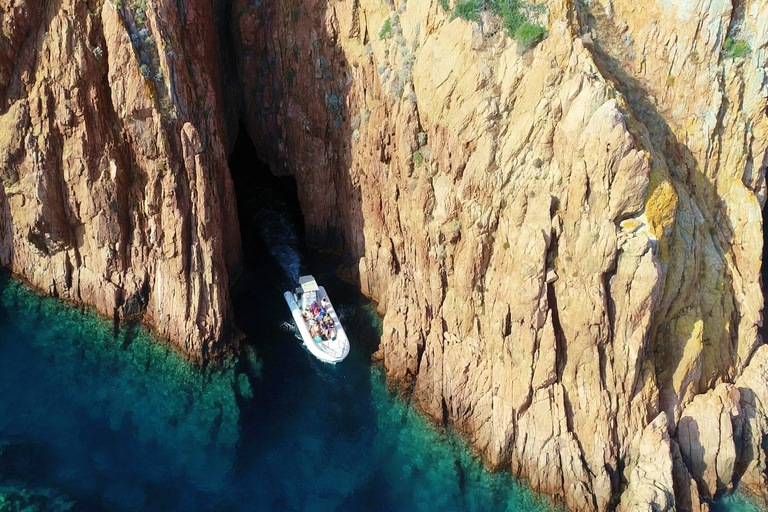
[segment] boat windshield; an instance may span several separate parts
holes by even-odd
[[[310,291],[304,293],[302,297],[302,309],[304,310],[308,309],[311,304],[317,300],[315,291]]]

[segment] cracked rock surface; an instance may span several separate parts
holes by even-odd
[[[765,172],[768,161],[768,4],[767,0],[598,1],[548,0],[539,14],[548,36],[534,48],[523,49],[486,13],[476,23],[454,18],[436,1],[385,2],[378,0],[238,0],[215,6],[204,0],[115,3],[65,0],[55,7],[2,0],[0,155],[0,261],[40,288],[119,317],[142,311],[147,322],[197,358],[225,347],[230,323],[228,286],[240,263],[240,243],[226,153],[240,115],[252,139],[275,173],[295,176],[309,243],[347,255],[345,274],[378,303],[384,319],[380,353],[390,382],[410,393],[424,412],[461,430],[494,466],[508,469],[574,510],[705,510],[709,499],[740,484],[765,494],[768,387],[768,352],[759,335],[764,304],[760,283]]]
[[[768,5],[765,1],[605,2],[547,1],[547,39],[525,52],[487,15],[478,24],[452,18],[437,2],[317,1],[264,2],[252,10],[246,0],[238,0],[232,14],[240,80],[256,87],[244,96],[249,132],[278,172],[295,175],[310,241],[351,255],[346,271],[385,313],[380,353],[391,381],[411,393],[424,412],[461,430],[491,462],[531,481],[532,488],[556,495],[572,510],[706,508],[706,500],[741,481],[764,493],[764,456],[755,444],[763,425],[762,413],[751,412],[752,437],[743,436],[746,403],[762,408],[758,390],[745,394],[735,381],[759,370],[761,309],[762,206],[765,200]],[[726,38],[746,42],[751,50],[737,57],[724,47]]]
[[[111,319],[137,315],[197,360],[221,350],[229,342],[229,276],[240,264],[240,242],[233,191],[222,138],[225,127],[217,67],[216,27],[211,25],[212,5],[202,2],[103,3],[65,0],[56,4],[6,1],[0,4],[4,36],[0,44],[0,94],[3,98],[0,119],[1,182],[0,187],[0,262],[42,290],[68,300],[92,306]]]

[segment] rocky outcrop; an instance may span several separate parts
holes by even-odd
[[[765,498],[768,493],[768,464],[766,460],[766,441],[768,437],[768,347],[762,345],[754,355],[749,365],[737,380],[735,385],[739,391],[740,403],[742,414],[734,428],[740,435],[736,440],[737,459],[736,472],[740,475],[739,482],[757,495]]]
[[[209,2],[84,2],[72,0],[53,4],[3,1],[3,37],[0,41],[0,93],[3,99],[0,120],[0,155],[2,159],[0,194],[0,262],[38,287],[60,297],[96,307],[103,315],[118,318],[138,315],[196,359],[225,345],[229,327],[229,274],[238,268],[240,245],[233,190],[226,162],[226,131],[219,85],[217,34]]]
[[[348,270],[385,313],[381,353],[390,380],[410,392],[423,410],[465,432],[494,465],[508,467],[538,490],[558,495],[573,510],[597,510],[637,505],[699,509],[699,498],[733,486],[740,476],[742,392],[735,383],[758,348],[763,297],[759,285],[768,121],[766,117],[766,2],[656,2],[646,6],[621,0],[596,3],[546,2],[547,39],[529,51],[505,35],[498,19],[484,13],[477,24],[452,17],[439,2],[301,1],[251,3],[237,0],[232,17],[249,132],[277,172],[295,175],[310,242],[347,253],[353,263]],[[663,474],[648,472],[643,445],[662,439]],[[718,429],[694,435],[692,426],[717,412]],[[716,451],[700,447],[717,442]]]
[[[673,478],[674,465],[673,461],[671,440],[668,431],[667,415],[663,412],[642,431],[631,445],[626,457],[625,478],[627,485],[626,489],[623,493],[618,509],[620,511],[666,511],[675,509],[675,496]]]
[[[675,441],[671,441],[671,451],[673,463],[673,468],[672,472],[675,503],[677,510],[683,511],[700,512],[705,512],[709,511],[707,502],[702,502],[699,493],[697,483],[691,476],[688,468],[682,458],[679,446]]]
[[[228,282],[240,261],[233,192],[224,157],[235,104],[242,97],[242,117],[255,144],[276,173],[294,175],[310,243],[346,253],[348,272],[385,314],[380,352],[390,381],[409,392],[425,412],[462,430],[491,463],[529,480],[534,489],[553,494],[573,510],[706,508],[704,501],[740,482],[760,490],[765,481],[764,421],[766,354],[758,334],[763,303],[759,280],[768,142],[767,96],[768,10],[765,0],[653,2],[551,0],[530,12],[549,28],[546,39],[531,49],[508,37],[500,20],[485,12],[473,23],[450,15],[442,1],[314,0],[233,0],[228,16],[202,0],[85,4],[72,0],[54,8],[5,3],[0,51],[2,189],[0,193],[0,259],[42,289],[120,317],[136,312],[186,350],[201,357],[225,342],[229,316]],[[235,59],[240,92],[234,91],[216,34],[217,24]]]
[[[633,107],[633,113],[648,129],[653,147],[664,161],[668,179],[675,192],[674,222],[660,240],[664,269],[663,294],[656,310],[652,348],[658,361],[662,408],[677,422],[685,405],[697,394],[713,387],[721,378],[731,382],[740,373],[758,343],[757,331],[763,303],[759,274],[762,251],[761,206],[765,200],[764,170],[767,163],[768,123],[766,118],[765,49],[768,39],[768,5],[764,2],[708,2],[693,0],[666,6],[659,2],[638,10],[628,2],[609,2],[594,10],[595,58]],[[751,50],[738,57],[728,51],[728,42],[739,41]]]
[[[713,497],[718,490],[726,490],[732,487],[736,460],[735,437],[739,437],[738,432],[734,433],[734,419],[738,423],[742,415],[739,390],[730,384],[722,384],[704,395],[699,395],[686,407],[678,424],[677,436],[682,456],[693,477],[697,482],[702,494]]]
[[[737,482],[759,496],[765,496],[768,487],[764,441],[768,433],[768,415],[764,405],[768,399],[768,346],[762,345],[755,352],[744,371],[734,384],[722,383],[708,393],[697,395],[685,409],[679,422],[676,435],[679,445],[672,448],[672,454],[675,461],[675,493],[678,499],[679,508],[686,510],[699,510],[698,492],[708,498],[722,491],[729,490]],[[698,484],[686,492],[691,478]]]

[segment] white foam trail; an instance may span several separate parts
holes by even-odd
[[[341,321],[345,321],[355,315],[355,309],[351,306],[343,304],[335,308],[339,318]]]
[[[280,324],[280,328],[285,331],[293,334],[298,340],[303,341],[303,340],[297,326],[296,326],[294,322],[287,322],[287,321]]]
[[[287,206],[269,190],[262,189],[254,192],[254,198],[258,205],[254,220],[258,227],[260,235],[272,256],[280,265],[289,281],[291,287],[297,285],[300,274],[301,257],[297,248],[298,240],[295,227],[290,219]]]

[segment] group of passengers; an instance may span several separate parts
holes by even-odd
[[[314,341],[319,342],[331,339],[335,339],[337,335],[335,324],[328,310],[329,303],[327,297],[322,297],[320,305],[314,300],[306,311],[302,314],[309,325],[309,331]]]

